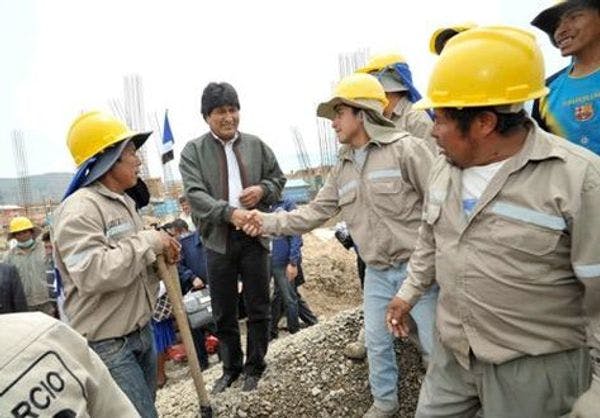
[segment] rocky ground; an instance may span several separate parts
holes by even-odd
[[[292,335],[281,333],[279,338],[271,343],[267,359],[268,367],[256,391],[247,393],[240,392],[241,379],[222,394],[211,396],[211,404],[217,417],[360,417],[370,405],[371,399],[368,384],[368,372],[366,362],[357,362],[346,359],[343,354],[344,345],[355,339],[362,324],[362,312],[358,306],[361,299],[359,282],[356,276],[355,259],[353,253],[347,251],[333,239],[327,239],[328,235],[310,234],[304,236],[304,265],[307,282],[302,293],[321,320],[319,324]],[[166,386],[157,393],[157,407],[162,417],[196,417],[198,410],[198,403],[191,377],[186,365],[169,363],[167,369],[169,380]],[[421,366],[420,357],[412,344],[404,341],[397,341],[396,352],[402,375],[399,384],[401,408],[397,417],[413,417],[419,389],[424,372]],[[203,373],[208,390],[221,374],[221,368],[218,363]]]
[[[346,309],[355,307],[362,303],[362,293],[356,267],[356,256],[353,250],[347,250],[330,234],[326,234],[324,230],[317,230],[316,233],[305,234],[303,238],[304,244],[302,249],[303,255],[303,266],[306,282],[301,288],[300,292],[318,316],[328,318]]]

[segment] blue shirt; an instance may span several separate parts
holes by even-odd
[[[540,99],[539,104],[539,116],[543,122],[542,127],[559,136],[563,137],[576,144],[584,147],[600,155],[600,69],[584,77],[574,77],[569,75],[572,69],[572,64],[548,79],[547,84],[550,89],[549,95]]]
[[[290,263],[298,265],[301,263],[301,247],[303,243],[301,235],[288,235],[290,236],[285,236],[274,238],[272,242],[272,248],[271,261],[273,266],[280,267],[285,266]],[[286,211],[288,212],[296,209],[296,205],[290,200],[284,199],[271,206],[271,212]]]
[[[178,270],[182,288],[184,294],[192,288],[192,278],[199,277],[206,284],[208,284],[206,257],[204,247],[199,235],[199,231],[196,231],[183,236],[179,240],[181,244],[181,259],[178,265]]]

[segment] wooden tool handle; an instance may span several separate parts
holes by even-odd
[[[173,311],[178,327],[186,351],[188,362],[201,407],[209,407],[210,405],[195,347],[187,315],[184,309],[182,298],[182,293],[177,270],[175,265],[167,265],[163,256],[159,255],[157,258],[158,272],[161,279],[165,285],[169,299],[173,307]]]

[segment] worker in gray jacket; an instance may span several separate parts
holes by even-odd
[[[53,237],[55,261],[61,276],[65,294],[64,309],[70,325],[88,340],[91,347],[106,364],[113,377],[143,417],[157,417],[154,405],[156,380],[156,354],[154,349],[150,320],[158,291],[158,283],[153,264],[158,254],[164,254],[168,262],[175,262],[179,254],[179,243],[164,232],[143,229],[143,223],[136,211],[135,201],[124,192],[137,184],[137,176],[141,161],[135,152],[151,134],[131,132],[123,123],[111,116],[100,112],[90,112],[82,115],[73,122],[68,135],[68,146],[79,169],[74,179],[77,187],[56,210]]]
[[[412,136],[423,139],[425,143],[433,153],[437,155],[437,147],[431,133],[433,126],[433,120],[426,110],[417,110],[412,107],[413,103],[420,99],[421,95],[413,84],[411,70],[406,60],[402,55],[394,53],[386,53],[372,56],[365,66],[359,68],[357,72],[370,74],[377,78],[384,90],[388,103],[383,111],[383,115],[394,123],[397,129],[408,132]],[[357,340],[347,345],[344,352],[347,357],[354,359],[363,359],[366,355],[364,327],[361,327]],[[413,332],[410,337],[413,342],[421,349],[416,332]],[[424,363],[426,363],[427,353],[423,353]],[[414,322],[412,328],[416,328]]]
[[[17,216],[10,221],[8,238],[17,240],[16,246],[9,251],[4,260],[4,262],[15,266],[18,271],[24,293],[27,300],[28,309],[31,311],[39,311],[47,314],[53,316],[55,309],[50,300],[50,295],[46,277],[46,273],[47,263],[46,263],[43,243],[37,239],[40,233],[40,228],[36,227],[28,217]]]
[[[407,315],[434,282],[440,289],[436,320],[437,332],[432,358],[423,383],[416,414],[417,418],[450,417],[556,417],[568,415],[576,399],[589,388],[591,371],[588,346],[598,349],[598,328],[586,337],[586,323],[597,321],[600,316],[600,158],[589,151],[542,130],[526,114],[523,103],[545,95],[543,57],[533,35],[516,27],[478,27],[459,33],[447,42],[431,75],[427,97],[415,106],[435,109],[436,121],[433,131],[442,152],[432,167],[417,245],[410,260],[407,278],[389,305],[387,320],[392,331],[405,336]],[[598,394],[597,387],[580,400],[587,405]],[[586,312],[583,298],[593,301]],[[591,416],[598,416],[598,402]]]
[[[360,249],[360,254],[367,265],[364,288],[364,309],[366,342],[369,367],[369,380],[374,403],[364,416],[369,418],[394,416],[399,408],[397,389],[398,373],[392,335],[387,330],[385,324],[385,309],[406,277],[406,264],[414,248],[421,217],[422,201],[433,156],[424,141],[396,128],[382,113],[387,103],[384,90],[376,78],[370,75],[358,73],[342,79],[338,85],[332,99],[318,106],[317,115],[333,120],[333,127],[342,145],[337,162],[315,199],[308,204],[290,212],[264,213],[254,210],[243,227],[247,233],[256,235],[263,233],[279,235],[301,234],[312,230],[338,214],[346,222],[351,235]],[[437,292],[432,289],[412,314],[418,326],[420,341],[426,353],[430,353],[433,337],[433,323]]]

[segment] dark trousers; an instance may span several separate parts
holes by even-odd
[[[277,286],[275,286],[273,298],[271,305],[271,319],[270,334],[272,338],[277,338],[278,334],[278,323],[286,309],[282,295]],[[298,280],[292,287],[295,294],[295,298],[297,302],[297,310],[298,318],[309,327],[318,323],[318,319],[300,293],[299,290]],[[288,324],[288,331],[290,330]]]
[[[238,277],[242,278],[244,303],[248,319],[247,326],[248,330],[247,339],[246,361],[243,367],[244,374],[260,376],[266,367],[264,360],[267,351],[269,324],[270,318],[268,252],[260,243],[258,239],[249,237],[241,231],[231,231],[229,235],[227,254],[222,254],[206,249],[208,275],[212,304],[213,314],[217,328],[217,336],[220,342],[219,349],[224,373],[236,375],[242,371],[243,359],[238,321]]]
[[[301,295],[297,286],[294,288],[298,298],[299,317],[306,325],[310,326],[314,325],[318,323],[318,318],[313,312],[308,305],[305,299]]]
[[[357,259],[356,257],[357,265],[357,269],[361,285],[361,289],[364,290],[364,284],[366,268],[366,264],[365,263],[362,259],[357,252]]]
[[[271,306],[271,335],[276,335],[278,322],[282,314],[281,310],[286,314],[288,331],[293,334],[299,331],[299,323],[298,300],[295,285],[289,281],[286,275],[285,266],[271,266],[274,283],[274,297]]]
[[[205,334],[204,329],[200,328],[191,328],[191,331],[196,351],[200,366],[204,369],[208,368],[209,364],[208,354],[206,349],[205,340]]]

